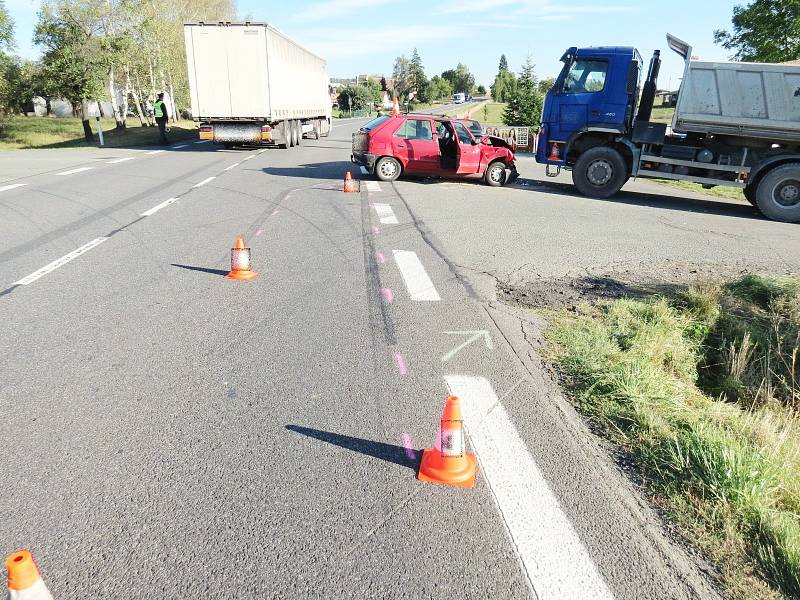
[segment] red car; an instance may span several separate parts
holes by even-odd
[[[474,137],[462,121],[445,117],[409,114],[397,117],[381,116],[364,125],[358,132],[353,134],[351,159],[354,163],[363,165],[381,181],[393,181],[402,174],[427,175],[445,177],[482,178],[489,186],[503,186],[517,177],[513,151],[504,140],[491,136]]]

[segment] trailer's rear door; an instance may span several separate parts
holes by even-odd
[[[190,82],[195,83],[191,86],[192,96],[192,110],[194,118],[226,118],[232,116],[230,89],[228,83],[228,59],[225,41],[226,28],[217,26],[192,25],[185,28],[187,52]]]
[[[226,26],[228,37],[228,59],[229,83],[232,116],[243,118],[265,118],[269,116],[268,95],[269,90],[268,79],[266,28],[262,26],[243,26]]]

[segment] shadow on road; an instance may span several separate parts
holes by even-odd
[[[606,202],[636,206],[643,206],[662,209],[704,214],[711,214],[741,218],[761,220],[765,220],[763,216],[750,204],[723,201],[701,198],[690,198],[642,192],[623,190],[613,197],[606,199],[597,199],[581,196],[571,184],[555,182],[544,182],[528,179],[520,179],[512,185],[513,189],[535,192],[543,192],[558,195],[569,196],[573,199],[589,202]]]
[[[417,470],[421,456],[417,450],[409,450],[400,446],[363,439],[296,425],[286,425],[286,429],[327,443],[402,466]]]
[[[357,166],[348,161],[330,161],[332,162],[309,163],[291,167],[267,167],[261,170],[265,173],[276,176],[318,179],[343,179],[346,172],[349,171],[354,174],[359,172]]]
[[[195,266],[172,263],[171,262],[171,266],[173,266],[192,271],[204,272],[210,274],[224,276],[230,272],[226,270],[217,269]]]

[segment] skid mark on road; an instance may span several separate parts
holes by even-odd
[[[465,424],[482,469],[532,587],[538,598],[580,598],[586,600],[613,600],[612,595],[523,441],[497,397],[489,381],[482,377],[447,375],[444,378],[451,393],[461,399]]]
[[[410,297],[415,301],[440,301],[441,299],[434,285],[417,255],[413,251],[397,250],[393,250],[395,261],[400,271]]]

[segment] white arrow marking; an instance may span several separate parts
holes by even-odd
[[[491,350],[493,349],[493,343],[488,331],[484,330],[478,331],[445,331],[444,334],[453,335],[469,335],[470,337],[460,345],[441,357],[441,362],[447,362],[459,352],[470,344],[482,338],[483,338],[487,348]]]

